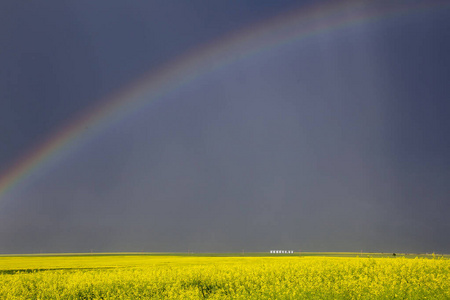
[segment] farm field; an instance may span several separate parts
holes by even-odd
[[[232,254],[134,254],[128,253],[120,254],[110,254],[30,255],[16,256],[8,255],[0,256],[0,299],[262,299],[450,299],[450,261],[448,256],[428,255],[401,255],[345,253],[302,253],[274,255],[264,253]]]

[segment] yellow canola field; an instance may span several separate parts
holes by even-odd
[[[0,257],[0,299],[397,299],[450,299],[450,260],[444,258],[438,259],[372,258],[304,257],[205,257],[182,256],[58,256]]]

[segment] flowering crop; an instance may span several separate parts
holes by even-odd
[[[450,299],[450,260],[446,259],[369,258],[347,257],[206,257],[182,256],[124,256],[118,256],[0,257],[0,299],[205,299],[402,299]]]

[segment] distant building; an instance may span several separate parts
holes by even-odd
[[[270,253],[273,254],[292,254],[295,252],[292,250],[270,250]]]

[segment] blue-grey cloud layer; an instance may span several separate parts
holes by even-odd
[[[449,10],[440,10],[355,26],[284,45],[240,60],[204,75],[115,124],[32,178],[13,194],[0,213],[0,251],[4,253],[70,251],[238,251],[243,249],[262,251],[278,247],[316,251],[449,251],[449,222],[446,217],[449,206],[449,94]],[[101,7],[88,3],[54,4],[54,10],[23,10],[23,4],[5,5],[17,15],[28,18],[29,23],[22,24],[12,18],[4,22],[14,31],[8,37],[9,50],[0,57],[8,66],[2,80],[2,144],[0,164],[4,166],[70,116],[94,103],[98,97],[195,45],[292,6],[287,2],[272,7],[249,2],[237,7],[227,2],[205,5],[155,1],[152,5],[111,3]],[[48,25],[38,22],[49,18]]]

